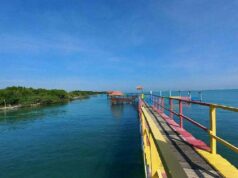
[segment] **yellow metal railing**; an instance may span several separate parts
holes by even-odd
[[[212,154],[216,154],[217,150],[216,138],[211,136],[214,135],[215,137],[216,133],[216,108],[212,106],[210,106],[210,132],[209,130],[210,138],[210,144],[211,152]]]
[[[170,144],[166,141],[164,137],[158,128],[155,121],[152,118],[146,109],[147,105],[140,99],[139,109],[140,113],[141,125],[141,129],[143,144],[144,155],[145,159],[145,163],[147,170],[147,177],[151,178],[170,177],[179,177],[183,178],[187,177],[186,174],[179,163],[174,154],[170,149]]]
[[[216,135],[216,108],[217,108],[229,111],[238,112],[238,108],[230,107],[222,105],[214,104],[210,104],[210,132],[209,130],[210,138],[210,142],[211,152],[212,154],[216,154],[217,150],[217,141],[219,142],[233,151],[237,153],[238,153],[238,147],[237,147],[233,145],[227,141],[221,138]]]
[[[158,177],[162,177],[162,174],[165,173],[164,168],[159,155],[158,151],[156,147],[156,144],[153,138],[151,130],[149,126],[145,115],[141,108],[140,107],[141,113],[141,127],[143,146],[144,154],[146,170],[147,176],[150,177],[154,178]]]
[[[189,121],[200,128],[201,128],[206,131],[207,131],[210,136],[210,145],[212,155],[217,153],[217,141],[219,142],[231,150],[237,153],[238,153],[238,148],[227,141],[217,136],[216,129],[216,111],[217,109],[221,109],[234,112],[238,112],[238,108],[232,107],[216,104],[202,102],[189,100],[178,98],[180,97],[163,97],[155,95],[152,95],[152,97],[156,97],[157,99],[155,100],[160,102],[156,104],[162,109],[160,110],[166,110],[173,114],[178,116],[179,118],[180,116],[180,125],[183,125],[181,124],[183,120],[184,119],[185,119]],[[182,108],[181,108],[179,113],[177,113],[174,111],[173,110],[173,105],[172,107],[173,100],[175,100],[179,102],[181,107],[181,102],[182,103],[194,104],[197,105],[206,106],[210,108],[210,128],[206,128],[206,127],[200,124],[188,117],[183,115],[181,111],[182,111]],[[164,105],[164,99],[166,99],[170,100],[170,108],[166,108]]]
[[[217,108],[229,111],[238,112],[238,108],[221,105],[215,104],[210,104],[210,132],[209,130],[210,138],[210,142],[211,152],[212,154],[216,154],[217,150],[217,141],[219,142],[233,151],[237,153],[238,153],[238,147],[235,146],[225,140],[221,138],[216,135],[216,108]]]
[[[179,126],[183,129],[183,120],[186,120],[205,131],[209,134],[210,138],[210,151],[204,150],[199,148],[195,148],[198,154],[199,154],[216,170],[220,173],[223,177],[232,178],[236,175],[238,176],[238,169],[223,157],[217,153],[217,141],[223,145],[234,152],[234,153],[238,153],[238,148],[227,141],[217,136],[216,117],[217,109],[220,109],[229,111],[238,112],[238,108],[221,105],[209,103],[194,101],[177,97],[164,97],[153,95],[149,95],[152,100],[152,106],[159,114],[164,113],[165,110],[169,112],[169,116],[172,120],[174,115],[178,116],[180,120]],[[173,157],[172,153],[168,151],[169,149],[166,142],[164,142],[158,130],[154,128],[153,120],[146,110],[143,106],[148,107],[149,105],[146,101],[148,97],[145,95],[139,99],[142,104],[139,105],[140,115],[142,115],[142,123],[145,123],[146,127],[146,132],[149,136],[149,140],[152,144],[156,146],[159,160],[162,164],[162,168],[156,167],[152,172],[155,173],[155,169],[164,170],[168,177],[187,177],[184,173],[178,163]],[[188,117],[183,114],[183,104],[194,104],[208,107],[209,111],[210,127],[208,128]],[[174,111],[173,102],[174,100],[178,101],[179,105],[179,111],[178,113]],[[149,166],[157,165],[151,158],[151,153],[147,150],[147,155],[150,154],[149,159],[151,162]],[[169,99],[169,108],[165,108],[165,99]],[[159,174],[152,174],[151,177],[154,178],[158,177]],[[177,172],[169,172],[172,170],[181,170]],[[154,148],[152,152],[157,152]],[[151,147],[146,147],[151,149],[152,151]],[[173,159],[173,161],[170,160]]]

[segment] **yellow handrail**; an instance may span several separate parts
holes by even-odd
[[[202,156],[209,164],[223,176],[228,178],[232,178],[235,176],[233,175],[238,175],[238,169],[230,162],[217,153],[217,142],[221,143],[223,145],[229,149],[236,153],[238,153],[238,147],[221,138],[217,136],[216,129],[216,119],[217,109],[221,109],[229,111],[238,112],[238,108],[227,106],[216,104],[200,102],[187,100],[185,99],[169,97],[163,97],[159,98],[154,98],[153,101],[153,105],[154,109],[158,109],[160,112],[164,112],[164,110],[166,110],[171,113],[174,113],[170,114],[171,120],[173,115],[177,115],[180,119],[180,124],[181,128],[182,126],[183,119],[185,119],[208,133],[210,137],[210,152],[199,148],[195,148],[196,152]],[[187,103],[205,106],[209,107],[210,121],[210,128],[206,128],[206,127],[202,125],[188,117],[183,115],[182,107],[182,103]],[[174,112],[173,109],[173,101],[171,100],[175,100],[179,102],[179,113]],[[165,106],[164,100],[165,98],[170,100],[170,107]],[[155,97],[159,97],[161,96],[157,96]]]
[[[214,136],[211,132],[209,133],[211,137],[212,137],[225,146],[237,153],[238,153],[238,147],[237,147],[233,145],[221,138],[215,135]]]
[[[237,147],[225,140],[221,138],[216,135],[216,109],[221,109],[234,112],[238,112],[238,108],[234,107],[217,104],[212,103],[208,103],[196,101],[188,100],[177,97],[169,97],[154,95],[152,95],[152,96],[161,98],[166,99],[179,101],[180,103],[182,102],[186,103],[199,105],[206,106],[210,108],[210,128],[211,129],[207,130],[210,136],[210,146],[212,155],[217,153],[217,141],[218,141],[225,146],[237,153],[238,153],[238,147]],[[177,114],[171,110],[172,107],[170,105],[170,109],[164,108],[166,107],[161,105],[164,105],[162,104],[158,104],[162,107],[170,112]],[[178,115],[183,116],[181,113]],[[170,103],[172,103],[171,101]]]
[[[211,134],[216,136],[216,108],[212,106],[210,106],[210,131],[209,131]],[[211,152],[212,154],[216,154],[217,150],[216,138],[211,136],[210,137],[210,144]]]
[[[238,153],[238,147],[235,146],[225,140],[221,138],[216,135],[216,108],[218,108],[231,111],[238,112],[238,108],[230,107],[222,105],[215,104],[211,104],[213,105],[210,105],[210,128],[209,132],[210,138],[210,142],[211,152],[212,154],[216,154],[217,150],[217,146],[216,141],[218,141],[225,146],[237,153]]]
[[[222,109],[235,112],[238,112],[238,108],[229,106],[222,105],[216,104],[210,104],[210,106],[212,106],[216,108]]]

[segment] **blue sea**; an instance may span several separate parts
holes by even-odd
[[[122,105],[111,105],[105,95],[99,95],[83,100],[76,100],[66,104],[43,107],[22,109],[11,111],[0,111],[0,178],[17,178],[21,177],[28,178],[86,178],[90,177],[105,178],[128,178],[126,177],[144,178],[144,169],[140,136],[138,115],[136,106],[128,104]],[[238,146],[238,113],[219,110],[217,112],[217,135]],[[238,90],[215,90],[211,91],[202,91],[203,101],[228,105],[238,107]],[[189,105],[184,106],[184,113],[205,126],[209,127],[209,109],[203,106]],[[209,143],[209,138],[206,132],[185,121],[183,126],[197,137]],[[218,152],[238,167],[238,155],[218,143]],[[192,91],[192,96],[198,97],[196,91]],[[187,92],[182,92],[182,95],[187,95]],[[174,96],[179,94],[172,91]],[[177,111],[178,107],[175,103],[175,108]]]
[[[76,100],[67,104],[30,109],[22,109],[15,111],[0,112],[0,178],[87,178],[91,177],[104,178],[128,178],[126,177],[144,178],[144,168],[141,147],[138,114],[136,108],[132,105],[117,105],[111,106],[105,95],[98,95],[89,99],[81,100]]]

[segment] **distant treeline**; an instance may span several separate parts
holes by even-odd
[[[7,106],[15,106],[17,105],[24,106],[39,105],[37,104],[44,105],[51,104],[68,102],[69,101],[78,98],[85,98],[90,96],[91,95],[100,94],[105,92],[84,91],[78,91],[66,92],[65,90],[51,89],[53,90],[43,89],[37,89],[22,87],[9,87],[4,89],[0,89],[0,107]]]
[[[76,98],[80,97],[78,98],[82,97],[83,98],[91,96],[89,95],[102,94],[106,92],[101,92],[89,91],[85,91],[75,90],[77,91],[72,91],[68,93],[71,98]]]

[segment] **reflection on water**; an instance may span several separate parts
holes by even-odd
[[[65,113],[67,111],[64,109],[59,109],[59,106],[63,106],[66,104],[56,104],[58,105],[42,106],[36,107],[22,108],[10,110],[2,110],[0,113],[0,122],[6,122],[13,123],[17,122],[33,120],[43,118],[45,114],[46,115],[48,116],[51,115],[55,116],[56,115],[61,115]]]
[[[123,104],[111,104],[111,111],[114,117],[119,119],[120,118],[121,118],[123,114],[124,106]]]
[[[64,105],[23,109],[13,111],[1,112],[0,115],[0,178],[17,178],[21,177],[28,178],[40,178],[44,177],[49,178],[53,177],[62,178],[86,178],[90,177],[105,178],[128,178],[126,177],[144,178],[143,160],[142,156],[140,139],[139,126],[136,109],[131,105],[118,105],[110,106],[105,96],[101,95],[97,97],[92,97],[87,100],[77,100]]]

